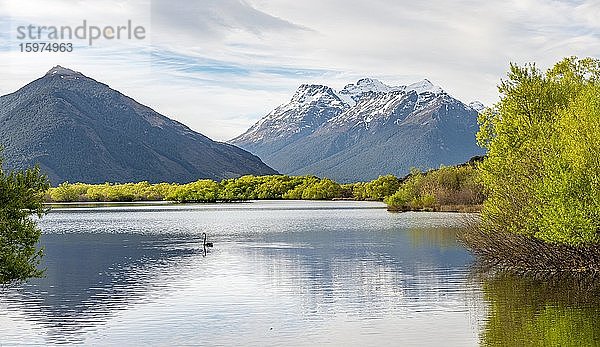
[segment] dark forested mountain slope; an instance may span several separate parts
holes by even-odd
[[[149,181],[186,182],[204,178],[218,179],[234,177],[246,174],[271,174],[276,173],[257,157],[233,145],[214,141],[182,124],[168,118],[103,84],[72,70],[56,66],[44,76],[28,84],[14,93],[0,97],[0,143],[4,148],[4,169],[19,169],[38,163],[54,184],[65,181],[93,183],[112,182]]]

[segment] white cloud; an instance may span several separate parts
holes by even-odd
[[[10,16],[11,28],[22,22],[47,24],[60,23],[75,25],[84,19],[105,25],[113,25],[131,19],[147,27],[150,36],[143,42],[103,42],[92,48],[84,47],[72,54],[27,55],[17,51],[13,33],[0,33],[13,39],[0,43],[0,94],[9,93],[57,64],[74,68],[109,85],[213,138],[224,140],[234,137],[271,109],[289,99],[298,85],[307,82],[323,83],[339,88],[363,76],[379,78],[390,84],[402,84],[426,77],[465,102],[477,99],[489,104],[497,99],[496,86],[511,61],[519,63],[535,61],[541,66],[549,66],[566,55],[598,56],[600,52],[600,3],[596,1],[510,0],[506,1],[444,0],[417,1],[379,0],[344,1],[290,0],[208,0],[192,2],[176,2],[164,0],[110,0],[101,2],[61,0],[51,2],[39,0],[0,0],[1,13]]]

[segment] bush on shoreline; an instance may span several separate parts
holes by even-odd
[[[40,218],[48,211],[43,205],[44,193],[50,186],[46,176],[40,173],[38,166],[21,171],[6,172],[1,169],[3,160],[0,155],[0,285],[4,285],[24,281],[32,277],[41,277],[45,271],[37,268],[43,255],[43,251],[38,244],[41,235],[41,231],[37,225],[37,219],[32,216]]]
[[[481,228],[489,234],[503,232],[524,235],[552,243],[584,246],[600,242],[600,155],[600,59],[578,59],[573,57],[565,59],[544,73],[533,64],[523,66],[511,65],[507,80],[500,84],[501,101],[480,115],[481,126],[478,136],[479,143],[488,150],[488,155],[478,167],[487,198],[483,206]]]
[[[459,236],[460,241],[477,256],[482,265],[515,273],[531,273],[544,276],[556,274],[600,274],[600,167],[600,59],[579,59],[572,57],[563,60],[547,71],[542,73],[534,64],[522,66],[512,65],[507,79],[500,84],[501,100],[493,107],[480,114],[479,144],[488,149],[487,157],[476,167],[487,197],[483,205],[480,222],[467,228]]]
[[[389,210],[396,211],[419,210],[428,210],[432,211],[469,209],[468,207],[476,208],[482,204],[484,199],[483,188],[477,180],[477,172],[473,163],[453,167],[444,167],[424,173],[414,169],[400,186],[396,192],[384,199]]]

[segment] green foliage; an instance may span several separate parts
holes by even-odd
[[[401,210],[409,210],[411,205],[411,201],[415,198],[415,196],[409,187],[406,185],[400,188],[397,192],[390,196],[385,198],[384,202],[391,208]]]
[[[49,191],[49,196],[51,200],[67,202],[80,201],[87,192],[88,186],[84,184],[79,183],[75,184],[69,184],[68,182],[64,182],[54,189]]]
[[[482,198],[480,186],[473,179],[473,168],[469,166],[443,168],[423,174],[414,169],[409,178],[403,185],[397,177],[391,175],[381,176],[370,182],[361,182],[341,185],[328,178],[319,178],[315,176],[289,176],[285,175],[257,176],[249,175],[234,179],[227,179],[220,182],[209,180],[201,180],[186,184],[151,184],[147,182],[119,184],[108,183],[96,185],[78,183],[72,184],[66,182],[54,188],[49,189],[46,195],[46,200],[56,202],[85,201],[141,201],[164,200],[183,202],[212,202],[223,201],[228,202],[263,199],[332,200],[330,199],[385,200],[389,205],[406,209],[435,209],[441,204],[449,203],[470,204],[478,204]]]
[[[262,181],[260,177],[250,176],[252,175],[247,175],[236,179],[232,179],[223,181],[221,185],[225,188],[221,194],[222,199],[229,201],[242,200],[256,199],[256,195],[255,190],[261,185]]]
[[[384,198],[393,194],[397,191],[400,186],[400,180],[396,177],[392,175],[387,175],[383,176],[380,176],[376,179],[370,182],[366,183],[357,183],[354,189],[354,195],[355,199],[360,200],[383,200]]]
[[[341,190],[340,185],[327,178],[322,180],[314,176],[302,176],[301,179],[295,187],[283,194],[283,199],[308,200],[320,200],[338,198]]]
[[[79,183],[71,184],[67,182],[61,184],[57,187],[49,189],[46,195],[47,200],[53,202],[95,201],[112,202],[143,201],[157,201],[164,200],[179,185],[166,183],[152,184],[144,181],[137,183],[115,184],[108,183],[97,185]]]
[[[198,181],[178,186],[165,198],[168,200],[172,200],[182,202],[215,202],[219,199],[219,195],[221,188],[219,184],[211,180],[198,180]]]
[[[43,206],[44,196],[49,187],[48,179],[36,168],[24,170],[26,171],[6,173],[0,169],[0,283],[8,283],[25,280],[31,277],[40,277],[44,272],[37,269],[43,253],[36,246],[41,234],[32,215],[36,215],[39,219],[46,211]],[[0,167],[3,162],[0,157]]]
[[[600,243],[600,91],[600,61],[595,59],[566,58],[544,73],[532,64],[521,67],[512,64],[507,80],[498,87],[502,95],[499,103],[479,116],[481,126],[478,136],[479,143],[488,149],[488,157],[480,164],[481,178],[488,196],[482,212],[482,227],[489,232],[502,230],[536,237],[546,241],[571,244]]]
[[[353,199],[354,197],[354,188],[357,183],[348,183],[346,184],[341,184],[340,187],[340,198],[345,199]]]
[[[49,189],[46,195],[47,201],[54,202],[89,201],[117,202],[122,201],[153,201],[166,200],[182,202],[199,202],[240,201],[258,199],[297,199],[328,200],[336,198],[347,198],[352,196],[352,185],[346,185],[342,188],[339,184],[327,178],[321,179],[314,176],[288,176],[284,175],[262,176],[247,175],[236,179],[227,179],[220,182],[209,180],[201,180],[186,184],[171,184],[167,183],[151,184],[147,182],[119,184],[112,184],[108,183],[97,185],[79,183],[73,184],[66,182],[56,187]]]
[[[339,197],[341,190],[341,188],[339,184],[327,178],[324,178],[308,185],[303,189],[301,198],[305,200],[328,200]]]
[[[366,192],[366,187],[367,183],[363,182],[359,182],[350,185],[352,189],[352,197],[356,200],[367,200],[368,196]]]
[[[477,178],[477,172],[474,166],[469,164],[453,167],[445,167],[443,166],[436,170],[432,170],[424,174],[417,170],[412,170],[411,173],[395,193],[384,199],[389,208],[395,210],[439,210],[443,206],[449,206],[478,205],[482,203],[484,198],[483,189]]]

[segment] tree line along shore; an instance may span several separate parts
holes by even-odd
[[[327,178],[319,178],[315,176],[292,176],[284,175],[254,176],[250,175],[218,182],[204,179],[185,184],[171,183],[152,184],[148,182],[117,184],[107,184],[64,183],[48,189],[45,195],[46,202],[51,203],[74,202],[120,202],[143,201],[171,201],[184,203],[193,202],[231,202],[253,200],[276,200],[280,199],[303,200],[355,200],[386,201],[389,210],[398,211],[418,210],[435,211],[477,211],[484,200],[482,185],[477,182],[474,160],[461,166],[444,167],[426,172],[413,169],[410,174],[402,178],[391,175],[381,176],[372,181],[345,184],[341,184]]]

